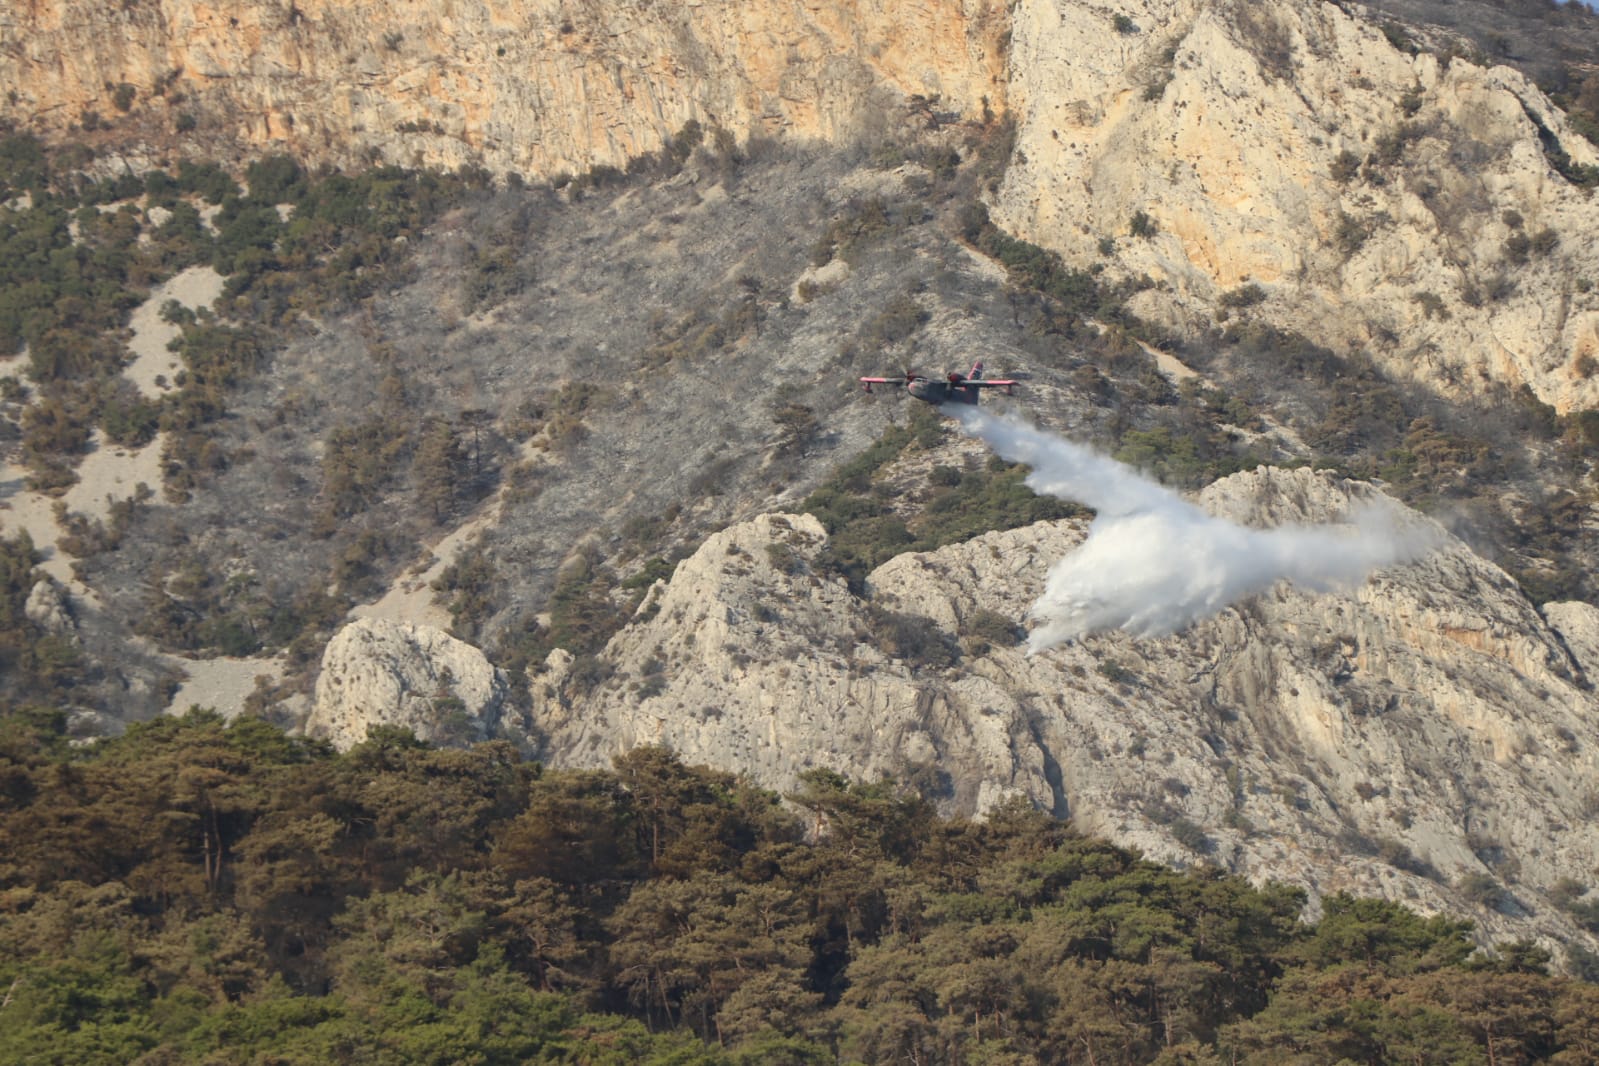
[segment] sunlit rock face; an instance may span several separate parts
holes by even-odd
[[[115,5],[69,0],[12,7],[0,15],[0,78],[18,94],[8,112],[45,129],[60,131],[89,111],[114,123],[148,122],[152,131],[171,131],[179,113],[196,120],[188,136],[200,144],[238,141],[343,164],[372,161],[451,167],[469,163],[541,177],[613,164],[656,150],[691,119],[726,130],[742,143],[755,135],[826,141],[868,133],[886,108],[912,95],[938,99],[938,107],[970,116],[1003,109],[1005,5],[991,0],[891,2],[628,4],[534,0],[504,3],[263,2],[256,0],[210,5],[181,0]],[[136,94],[126,115],[118,108],[113,86],[131,84]]]
[[[1386,367],[1457,395],[1495,383],[1529,387],[1562,410],[1599,402],[1599,293],[1574,291],[1572,281],[1599,273],[1599,248],[1588,194],[1557,174],[1545,149],[1556,144],[1577,164],[1599,162],[1593,148],[1519,72],[1401,51],[1373,24],[1330,2],[1132,2],[1110,7],[1025,0],[1015,8],[1009,100],[1019,123],[1016,154],[994,208],[997,222],[1080,263],[1106,262],[1108,278],[1147,276],[1153,283],[1132,304],[1142,314],[1190,335],[1217,323],[1219,302],[1253,283],[1265,302],[1221,315],[1233,326],[1258,319],[1295,329],[1338,350],[1365,349]]]
[[[489,738],[498,732],[507,689],[505,679],[479,650],[429,626],[364,618],[348,624],[335,635],[325,650],[317,682],[314,707],[305,726],[307,734],[327,739],[342,751],[364,740],[370,727],[380,725],[408,728],[421,739],[436,743],[464,743]]]

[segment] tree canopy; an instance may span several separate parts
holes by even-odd
[[[196,710],[81,749],[61,744],[59,716],[12,716],[0,738],[0,1062],[74,1063],[1149,1062],[1586,1062],[1599,1054],[1599,989],[1543,973],[1547,956],[1526,944],[1474,953],[1468,924],[1372,900],[1330,897],[1318,923],[1301,921],[1302,893],[1282,886],[1255,887],[1211,869],[1176,872],[1089,837],[1020,803],[1003,806],[981,821],[939,819],[921,795],[888,781],[861,784],[820,769],[787,802],[727,773],[685,765],[666,749],[637,748],[606,771],[547,771],[502,742],[435,751],[402,730],[381,729],[345,755],[262,722]]]

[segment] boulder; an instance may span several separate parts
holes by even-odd
[[[433,627],[368,618],[349,623],[334,636],[324,652],[312,710],[305,727],[307,734],[328,739],[342,751],[364,740],[371,725],[408,727],[421,739],[438,744],[470,743],[499,734],[508,686],[504,675],[491,665],[481,651]]]

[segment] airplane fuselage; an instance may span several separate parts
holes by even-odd
[[[907,391],[915,398],[936,406],[948,402],[970,404],[976,405],[979,401],[980,388],[966,387],[957,382],[919,378],[908,381]]]
[[[969,375],[952,372],[942,379],[927,378],[908,369],[904,377],[863,377],[859,379],[866,391],[871,393],[873,384],[903,385],[912,397],[935,406],[949,402],[973,405],[978,405],[983,388],[1004,388],[1008,395],[1016,382],[1012,380],[984,380],[983,375],[983,363],[979,359],[973,366]]]

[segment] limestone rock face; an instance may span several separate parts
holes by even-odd
[[[1548,603],[1543,608],[1546,619],[1565,641],[1566,646],[1589,678],[1599,677],[1599,608],[1583,602]]]
[[[109,5],[82,0],[8,6],[0,15],[0,79],[18,93],[9,114],[36,127],[60,132],[89,112],[168,131],[180,111],[197,118],[197,138],[287,148],[314,159],[348,164],[378,158],[403,165],[457,166],[466,163],[543,176],[625,161],[658,148],[689,119],[721,126],[743,141],[753,134],[830,139],[855,133],[880,110],[880,97],[939,96],[943,107],[976,115],[986,97],[1002,111],[1004,4],[991,0],[932,0],[911,4],[882,0],[763,5],[721,0],[690,4],[538,0],[408,3],[248,0],[218,6],[185,0]],[[136,93],[127,119],[116,108],[113,86],[131,84]]]
[[[1116,242],[1107,277],[1147,275],[1155,284],[1134,301],[1139,313],[1187,332],[1212,323],[1219,298],[1245,284],[1259,285],[1266,300],[1243,314],[1293,328],[1336,349],[1365,348],[1381,363],[1452,393],[1468,392],[1486,381],[1525,385],[1562,410],[1599,403],[1599,375],[1589,377],[1599,350],[1599,295],[1569,283],[1599,270],[1591,200],[1554,170],[1544,145],[1558,145],[1575,163],[1594,164],[1596,152],[1519,72],[1401,51],[1374,25],[1329,2],[1131,1],[1114,9],[1048,0],[1021,0],[1014,12],[1009,100],[1019,120],[1018,150],[993,212],[998,222],[1082,265],[1097,260],[1103,238]],[[1139,211],[1147,217],[1138,237],[1130,224]]]
[[[1380,572],[1351,594],[1310,596],[1283,584],[1168,639],[1138,641],[1114,632],[1029,657],[995,619],[1022,619],[1054,561],[1081,541],[1086,527],[1076,520],[1041,524],[887,562],[870,576],[866,600],[811,568],[826,535],[810,516],[768,515],[716,534],[649,597],[639,619],[616,636],[601,657],[616,672],[591,691],[572,684],[558,662],[534,679],[534,717],[552,763],[598,767],[638,743],[668,744],[686,759],[744,771],[771,788],[790,789],[804,769],[823,765],[866,780],[885,774],[917,780],[952,810],[979,812],[1016,793],[1093,831],[1171,862],[1211,861],[1256,877],[1289,880],[1320,894],[1340,890],[1387,895],[1420,908],[1473,914],[1485,937],[1583,937],[1544,894],[1562,876],[1586,882],[1599,859],[1599,830],[1586,812],[1599,764],[1599,705],[1570,649],[1588,646],[1551,628],[1508,577],[1455,540],[1421,562]],[[1200,497],[1207,510],[1239,520],[1332,521],[1373,489],[1308,471],[1259,470],[1219,481]],[[881,651],[884,612],[926,619],[922,653],[906,662]],[[1550,609],[1573,634],[1581,611]]]
[[[370,725],[391,725],[411,728],[419,738],[437,743],[462,743],[485,739],[499,733],[507,682],[479,650],[431,627],[376,619],[361,619],[344,626],[325,649],[315,693],[315,704],[305,726],[309,735],[326,738],[342,751],[364,740]]]

